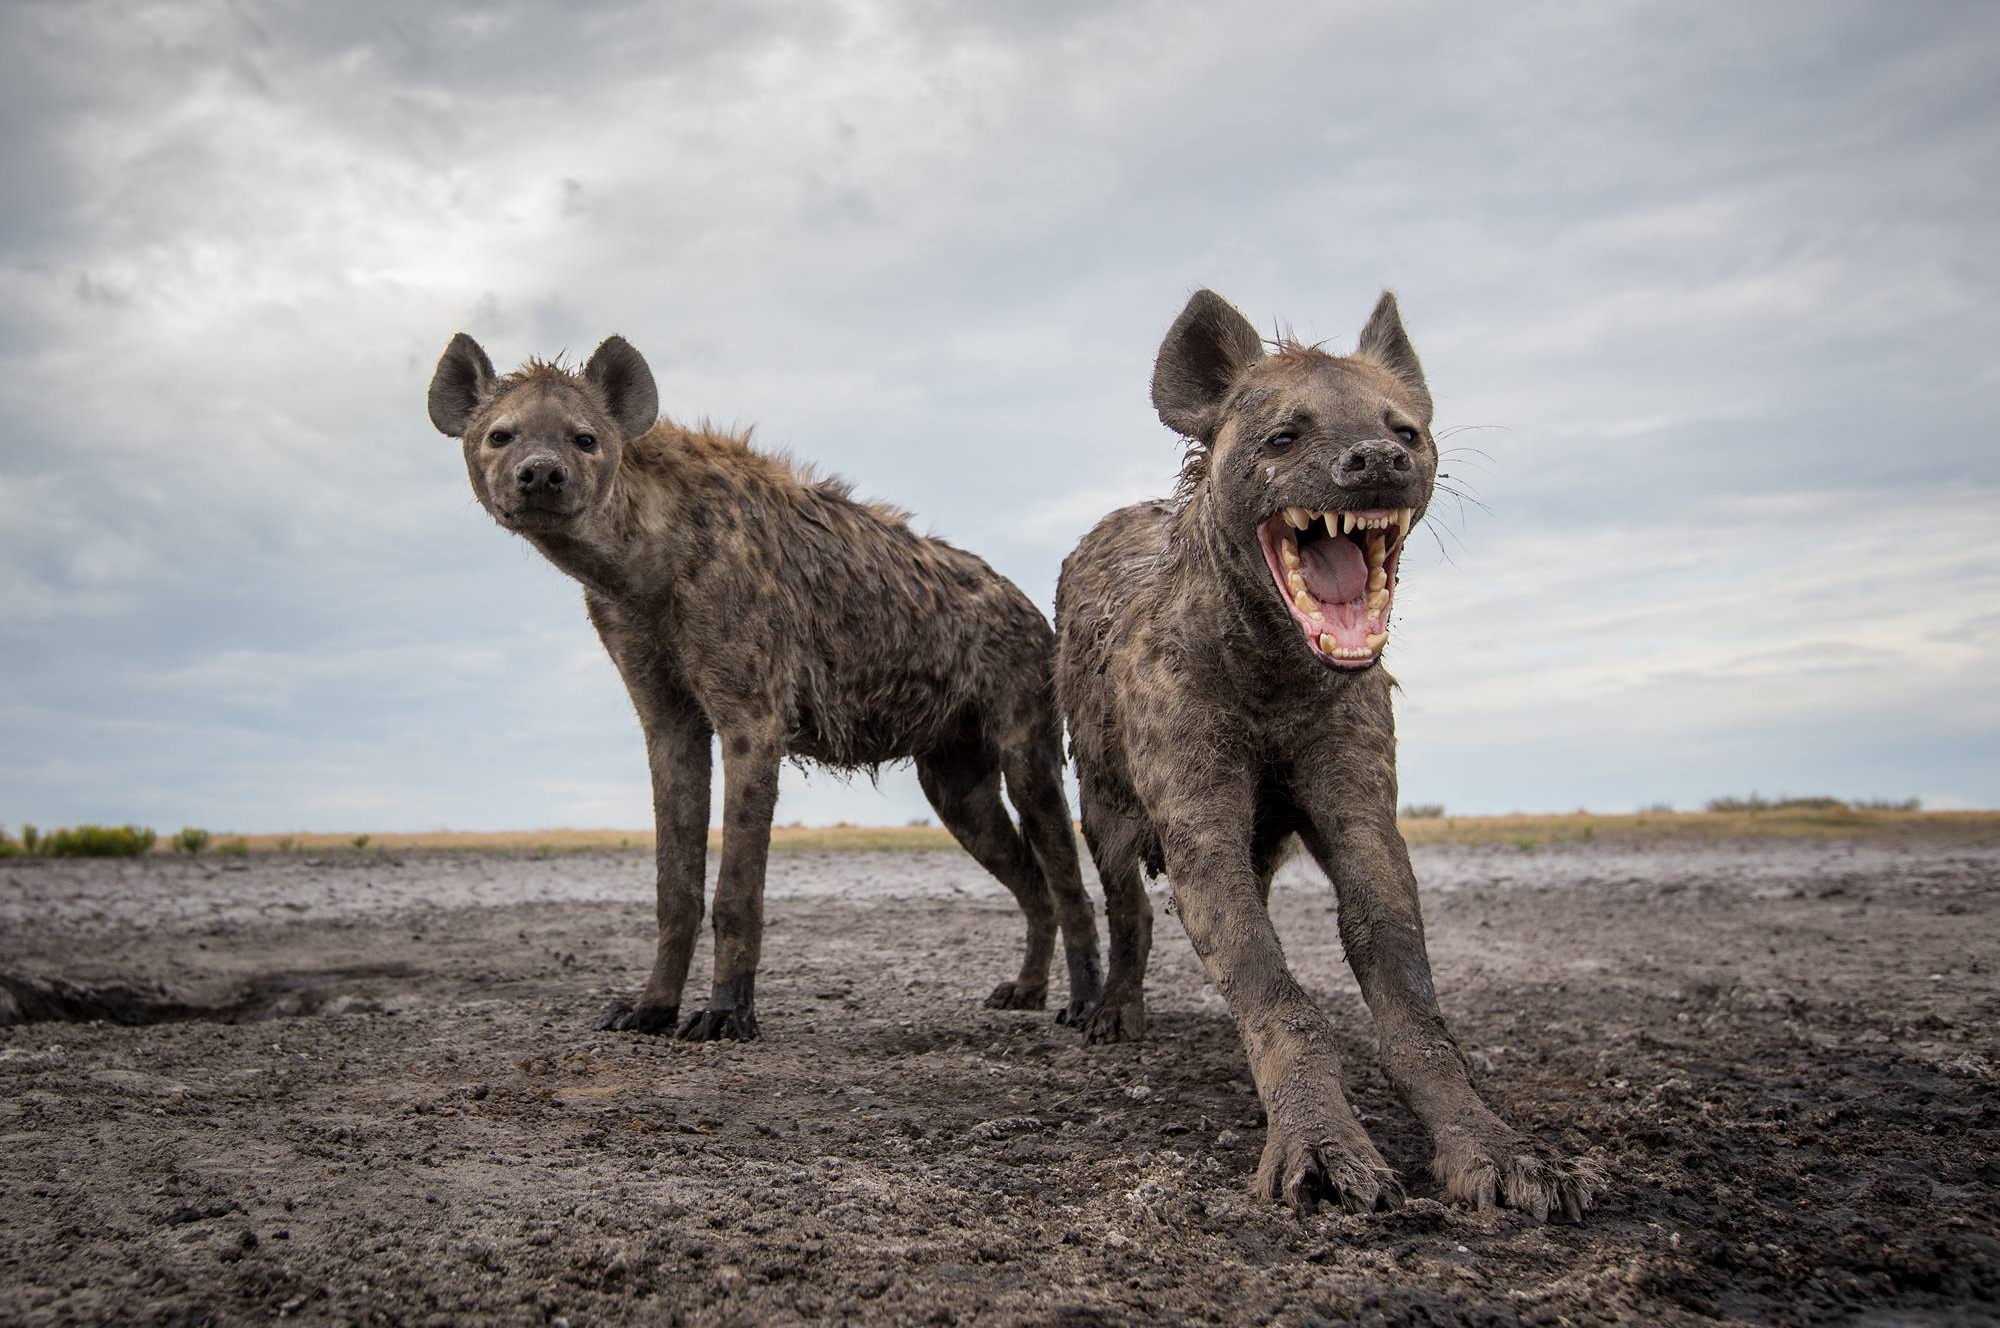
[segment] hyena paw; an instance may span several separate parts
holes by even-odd
[[[730,1009],[697,1010],[679,1027],[678,1039],[698,1042],[728,1040],[747,1041],[754,1040],[760,1035],[753,1008],[738,1007]]]
[[[1528,1213],[1538,1221],[1561,1220],[1577,1223],[1608,1189],[1607,1177],[1597,1163],[1587,1158],[1563,1156],[1502,1126],[1483,1133],[1441,1143],[1431,1169],[1450,1200],[1480,1210],[1502,1206]]]
[[[1102,999],[1079,1020],[1069,1021],[1080,1026],[1086,1044],[1094,1044],[1142,1040],[1145,1035],[1145,1009],[1142,992],[1113,989],[1107,991]]]
[[[642,1002],[637,1005],[618,1002],[607,1007],[593,1023],[592,1028],[602,1031],[628,1031],[652,1034],[673,1034],[679,1024],[679,1010],[677,1006],[649,1006]]]
[[[1017,980],[1000,984],[984,1002],[985,1008],[1000,1009],[1038,1010],[1047,1007],[1047,984],[1029,984]]]
[[[1404,1197],[1399,1180],[1358,1124],[1322,1119],[1291,1128],[1273,1115],[1256,1181],[1256,1190],[1265,1200],[1286,1204],[1300,1214],[1309,1214],[1323,1201],[1353,1215],[1400,1207]]]

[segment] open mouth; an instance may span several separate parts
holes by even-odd
[[[1386,643],[1400,553],[1413,520],[1413,508],[1329,511],[1317,513],[1291,505],[1258,526],[1258,539],[1280,596],[1313,651],[1330,665],[1357,670],[1374,665]]]

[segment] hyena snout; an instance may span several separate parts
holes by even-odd
[[[1347,488],[1362,488],[1401,483],[1408,479],[1414,467],[1408,447],[1392,439],[1377,438],[1360,441],[1348,447],[1336,465],[1335,476],[1338,483]]]
[[[526,496],[559,494],[570,481],[569,471],[561,460],[551,455],[544,454],[527,458],[517,465],[514,472],[514,479],[519,492]]]

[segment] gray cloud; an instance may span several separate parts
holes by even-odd
[[[1151,349],[1191,287],[1210,283],[1260,321],[1345,343],[1381,285],[1399,289],[1448,426],[1469,425],[1446,469],[1485,506],[1438,506],[1439,542],[1410,564],[1394,664],[1405,685],[1405,791],[1470,809],[1627,804],[1759,786],[2000,801],[1995,714],[1977,682],[2000,666],[1991,557],[1997,260],[1986,234],[2000,167],[1999,24],[1980,6],[1773,5],[1706,14],[1671,5],[1307,7],[809,5],[409,6],[13,5],[0,20],[0,167],[15,186],[0,226],[0,588],[10,687],[0,709],[0,820],[138,816],[248,828],[643,823],[648,807],[634,725],[568,584],[484,520],[419,402],[436,351],[461,326],[506,360],[630,335],[653,360],[672,413],[746,422],[990,558],[1046,605],[1061,555],[1104,509],[1167,488],[1177,451],[1144,402]],[[924,812],[910,780],[889,776],[884,791],[791,783],[780,817],[898,820]]]

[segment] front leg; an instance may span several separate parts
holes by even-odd
[[[761,950],[764,888],[771,829],[784,750],[782,729],[773,721],[733,725],[723,731],[724,805],[723,845],[713,912],[715,943],[714,978],[708,1007],[693,1013],[679,1030],[680,1038],[701,1041],[724,1039],[751,1040],[759,1035],[754,1009],[754,983]]]
[[[1435,1151],[1431,1170],[1450,1199],[1481,1209],[1504,1205],[1531,1213],[1540,1221],[1553,1215],[1577,1221],[1607,1188],[1603,1174],[1590,1159],[1565,1157],[1515,1131],[1487,1107],[1473,1088],[1465,1061],[1438,1008],[1413,871],[1395,819],[1396,795],[1388,705],[1385,689],[1379,707],[1305,788],[1312,825],[1303,833],[1309,848],[1335,885],[1342,945],[1374,1018],[1384,1065],[1390,1081],[1430,1131]]]
[[[1255,1185],[1260,1195],[1306,1212],[1323,1199],[1355,1214],[1397,1206],[1402,1196],[1395,1176],[1359,1123],[1344,1094],[1331,1022],[1290,972],[1264,903],[1248,843],[1248,816],[1237,827],[1170,827],[1164,838],[1168,873],[1180,919],[1211,981],[1227,1001],[1241,1033],[1267,1120],[1267,1138]]]

